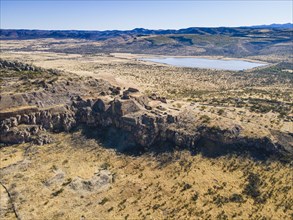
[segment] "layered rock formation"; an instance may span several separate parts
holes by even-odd
[[[33,142],[37,144],[45,144],[51,141],[45,131],[58,132],[68,132],[80,125],[84,125],[93,129],[103,129],[114,128],[118,132],[123,132],[127,138],[126,142],[128,146],[140,146],[146,148],[154,146],[159,143],[166,142],[181,148],[186,148],[211,154],[230,149],[239,150],[261,149],[265,152],[292,156],[292,136],[288,134],[285,136],[279,133],[272,138],[269,137],[253,138],[246,137],[241,126],[233,124],[227,127],[211,127],[207,125],[199,125],[195,122],[199,120],[196,116],[192,116],[187,112],[176,115],[168,114],[161,114],[157,111],[147,110],[147,99],[144,95],[135,98],[123,99],[115,97],[112,101],[102,97],[95,99],[85,99],[79,98],[71,102],[71,105],[59,106],[46,109],[40,109],[32,108],[0,113],[1,122],[0,129],[1,143],[12,144],[27,142]],[[282,142],[278,141],[277,136],[283,140]]]
[[[116,134],[121,134],[124,139],[117,144],[125,150],[131,147],[150,148],[160,147],[164,143],[181,148],[187,148],[196,152],[200,151],[210,155],[216,155],[230,150],[245,151],[258,150],[272,154],[283,155],[293,157],[293,134],[267,130],[264,131],[262,136],[249,136],[245,127],[227,118],[217,125],[203,122],[200,116],[191,111],[171,111],[166,104],[168,100],[153,93],[150,97],[140,94],[136,88],[123,89],[111,85],[106,81],[89,78],[68,80],[67,76],[50,82],[43,80],[38,90],[19,94],[9,93],[1,93],[0,100],[0,144],[15,144],[27,142],[32,142],[36,144],[46,144],[52,141],[48,132],[68,132],[81,126],[95,130],[99,129],[105,132],[110,129]],[[154,107],[151,102],[161,103],[165,108],[161,106]]]

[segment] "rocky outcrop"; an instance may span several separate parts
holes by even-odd
[[[19,143],[29,142],[33,142],[37,144],[42,144],[51,143],[51,138],[44,132],[49,131],[55,132],[68,131],[74,127],[76,123],[74,115],[74,112],[67,109],[58,107],[45,110],[33,111],[29,113],[25,114],[17,114],[14,112],[11,113],[12,117],[2,120],[0,124],[0,139],[2,143],[14,144]],[[20,113],[24,111],[19,111],[16,113]]]
[[[257,149],[271,153],[287,155],[293,155],[292,146],[292,135],[279,135],[283,140],[278,142],[277,134],[274,140],[268,137],[258,138],[249,138],[243,134],[243,128],[238,125],[232,125],[227,128],[211,127],[201,124],[200,126],[195,123],[199,119],[187,113],[176,115],[155,112],[147,109],[147,98],[143,96],[134,98],[122,99],[117,97],[110,101],[105,98],[101,97],[97,99],[83,99],[79,97],[72,101],[71,105],[46,109],[38,109],[34,108],[31,112],[22,110],[8,113],[0,113],[1,122],[0,127],[0,137],[2,143],[11,144],[27,142],[33,142],[39,144],[44,144],[51,141],[47,136],[43,136],[45,131],[57,132],[68,131],[78,126],[82,125],[96,129],[104,129],[113,128],[120,132],[128,133],[126,142],[131,146],[137,145],[146,148],[154,146],[158,143],[166,142],[181,148],[187,148],[197,151],[201,151],[205,153],[215,154],[229,149],[240,150],[245,150]]]
[[[68,187],[75,192],[82,194],[89,192],[95,192],[97,193],[108,189],[112,183],[113,181],[113,177],[110,171],[106,170],[101,170],[97,172],[96,172],[92,178],[90,179],[84,179],[80,177],[77,177],[71,181]]]
[[[293,155],[292,134],[284,134],[276,132],[272,132],[262,137],[248,137],[245,133],[245,129],[232,122],[225,126],[212,126],[200,122],[200,116],[187,112],[176,112],[168,110],[167,99],[153,94],[149,97],[140,94],[138,89],[133,88],[123,89],[112,85],[103,80],[88,78],[83,79],[66,77],[46,80],[45,78],[31,79],[31,85],[39,85],[38,90],[28,91],[24,93],[5,92],[0,94],[0,143],[7,144],[14,144],[28,142],[39,144],[45,144],[52,141],[47,132],[68,132],[79,126],[83,126],[93,129],[107,130],[108,129],[115,130],[116,134],[122,134],[125,143],[119,143],[126,149],[130,146],[137,146],[148,148],[161,145],[158,143],[167,143],[182,148],[188,148],[195,151],[210,152],[221,152],[227,149],[260,149],[272,153],[287,155]],[[14,70],[39,71],[39,69],[29,65],[16,62],[0,60],[0,67]],[[149,103],[160,103],[157,107]]]
[[[16,61],[11,61],[0,59],[0,69],[2,68],[16,71],[20,72],[21,71],[41,72],[45,72],[50,73],[54,75],[59,75],[59,71],[51,69],[48,70],[43,68],[38,67],[31,65]]]

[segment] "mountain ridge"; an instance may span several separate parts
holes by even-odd
[[[266,25],[267,24],[259,25],[248,26],[246,27],[255,28],[267,28],[272,29],[270,28],[283,29],[281,28],[288,29],[286,28],[292,29],[293,27],[293,23],[286,23],[282,24],[272,23],[274,24]]]
[[[12,30],[25,31],[23,30],[29,31],[27,30],[34,31],[66,31],[70,32],[74,31],[91,32],[137,32],[154,31],[158,31],[156,32],[163,31],[172,31],[172,32],[185,30],[190,29],[219,29],[226,28],[230,29],[239,28],[279,28],[289,29],[293,28],[293,23],[287,22],[289,23],[285,23],[279,24],[281,23],[264,24],[258,25],[238,26],[225,26],[211,27],[207,26],[207,27],[202,26],[198,26],[182,28],[177,29],[173,28],[161,29],[163,28],[157,29],[152,29],[148,28],[138,27],[131,29],[123,30],[117,29],[97,30],[91,30],[71,29],[37,29],[23,28],[19,29],[15,28],[1,28],[0,30]]]
[[[176,34],[174,35],[183,34],[188,34],[211,35],[220,34],[232,36],[241,36],[247,32],[252,32],[256,31],[260,29],[278,29],[291,30],[293,26],[290,22],[286,24],[257,25],[255,26],[231,27],[191,27],[179,29],[157,29],[159,30],[140,28],[135,28],[131,30],[107,30],[103,31],[95,30],[51,30],[29,29],[0,29],[0,39],[6,40],[7,39],[23,39],[46,38],[73,38],[93,40],[103,40],[114,37],[125,35],[161,35]]]
[[[14,40],[51,39],[59,39],[63,40],[70,39],[74,39],[83,43],[86,41],[98,41],[100,45],[93,45],[89,46],[82,44],[74,44],[74,46],[69,48],[55,47],[51,44],[46,48],[41,50],[66,53],[81,53],[85,54],[104,53],[116,53],[116,52],[141,54],[139,53],[165,55],[207,55],[220,56],[239,57],[268,54],[284,54],[288,57],[291,53],[292,34],[293,29],[274,28],[228,27],[219,27],[215,28],[201,27],[192,27],[178,30],[150,30],[142,28],[136,28],[132,30],[124,31],[119,30],[97,31],[65,30],[28,30],[0,29],[0,40]],[[27,51],[32,49],[28,47],[20,49]],[[1,48],[2,51],[6,50]]]

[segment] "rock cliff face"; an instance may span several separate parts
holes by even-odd
[[[262,136],[251,136],[243,124],[237,124],[229,119],[221,119],[221,123],[217,125],[203,122],[200,116],[190,110],[172,111],[167,104],[168,100],[155,94],[148,97],[140,93],[138,89],[132,88],[124,89],[114,86],[103,80],[70,76],[57,74],[53,71],[46,70],[25,64],[0,60],[0,68],[3,74],[0,86],[6,90],[0,93],[0,144],[16,144],[26,142],[31,142],[37,144],[51,143],[52,139],[49,132],[68,132],[79,127],[89,128],[91,130],[111,131],[113,135],[109,139],[117,139],[118,147],[126,150],[131,147],[146,148],[144,149],[160,147],[163,143],[181,148],[187,148],[196,152],[200,151],[205,154],[214,155],[220,154],[226,151],[235,150],[239,151],[253,150],[293,157],[293,134],[274,131],[266,129]],[[30,78],[22,77],[37,71],[36,76]],[[18,92],[24,84],[26,92]],[[14,74],[20,70],[22,75]],[[34,88],[29,91],[28,86]],[[153,102],[160,103],[154,106]]]
[[[286,136],[279,134],[274,136],[274,139],[267,136],[260,138],[251,138],[244,136],[242,126],[232,124],[226,128],[212,127],[201,124],[200,126],[196,124],[197,118],[187,112],[176,115],[168,114],[161,114],[152,110],[148,110],[148,98],[141,96],[127,98],[129,99],[115,98],[110,101],[102,97],[95,99],[83,99],[79,97],[68,105],[43,109],[35,109],[37,108],[0,113],[1,122],[0,127],[0,134],[1,142],[7,144],[13,144],[27,142],[32,142],[38,144],[45,144],[51,141],[46,132],[68,132],[77,127],[82,125],[94,129],[116,129],[116,132],[121,132],[125,134],[127,146],[138,146],[146,148],[152,147],[159,143],[166,142],[181,148],[186,148],[212,155],[228,150],[241,150],[258,149],[268,153],[279,154],[292,156],[292,135],[288,134]],[[282,139],[282,142],[275,138],[279,135]]]

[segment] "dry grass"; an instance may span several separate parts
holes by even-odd
[[[116,153],[114,150],[101,147],[96,141],[84,139],[79,132],[72,134],[62,134],[54,135],[57,143],[44,146],[30,146],[26,144],[1,149],[1,180],[11,191],[14,196],[14,202],[18,210],[19,215],[24,219],[78,219],[83,216],[87,219],[119,219],[123,218],[136,219],[186,219],[190,218],[209,219],[291,219],[293,212],[292,208],[293,200],[292,175],[293,171],[290,165],[274,161],[260,162],[243,157],[227,156],[212,159],[203,157],[199,155],[192,156],[188,151],[179,151],[162,153],[158,155],[147,154],[135,157]],[[100,169],[108,169],[112,174],[114,179],[109,188],[100,192],[93,191],[85,193],[68,187],[68,183],[78,177],[89,180]],[[249,186],[248,175],[255,174],[261,181],[252,186],[259,191],[260,195],[254,196],[245,191]],[[64,177],[60,178],[56,177],[58,173],[63,173]]]
[[[7,51],[1,54],[2,59],[20,60],[27,63],[31,62],[35,65],[45,68],[51,68],[61,70],[71,74],[76,74],[82,77],[90,76],[96,78],[101,78],[107,80],[112,84],[122,87],[134,87],[147,94],[156,93],[176,102],[164,107],[178,108],[182,110],[191,105],[193,110],[200,113],[207,114],[213,119],[217,118],[217,112],[221,109],[225,108],[225,113],[220,116],[229,118],[240,124],[246,124],[250,122],[259,128],[256,132],[269,128],[286,132],[293,132],[292,120],[293,116],[293,110],[292,106],[293,100],[292,80],[285,75],[279,74],[270,75],[269,73],[245,72],[216,71],[187,68],[179,68],[137,60],[141,56],[133,54],[93,55],[66,54],[47,52],[24,52]],[[41,44],[49,43],[46,41],[40,41]],[[9,44],[10,41],[4,41],[3,44]],[[73,44],[69,40],[66,44]],[[21,48],[22,41],[18,43]]]
[[[13,201],[22,219],[136,219],[293,219],[292,165],[273,161],[255,161],[247,157],[227,156],[215,158],[206,158],[199,155],[192,156],[188,151],[167,152],[158,155],[146,154],[135,157],[117,153],[112,149],[106,149],[94,140],[84,139],[79,132],[72,134],[53,134],[56,141],[52,144],[43,146],[17,145],[0,149],[0,178],[13,195]],[[16,60],[42,67],[63,70],[68,74],[101,78],[121,87],[134,87],[147,94],[155,93],[170,98],[167,104],[159,104],[166,108],[191,111],[211,126],[229,126],[229,121],[245,127],[246,131],[251,132],[247,136],[263,136],[270,129],[288,132],[293,132],[292,121],[292,81],[280,75],[272,77],[268,74],[261,75],[250,72],[238,72],[202,70],[170,67],[136,60],[139,56],[131,54],[97,55],[66,54],[38,51],[49,46],[53,48],[70,48],[77,44],[90,44],[75,40],[47,40],[9,41],[1,41],[1,46],[5,51],[1,52],[1,59]],[[77,177],[87,181],[102,169],[108,169],[114,180],[109,187],[101,191],[86,191],[72,190],[69,186]],[[0,211],[0,219],[13,219],[5,193],[1,188]],[[257,59],[272,61],[281,61],[281,57],[250,57]],[[19,52],[20,48],[29,48],[35,52]],[[3,81],[1,83],[7,86],[16,82]],[[26,87],[19,85],[25,92]],[[279,109],[280,104],[285,107]]]

